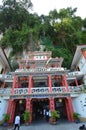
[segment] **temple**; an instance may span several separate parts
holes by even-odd
[[[27,54],[17,60],[19,66],[20,67],[13,72],[11,70],[7,78],[4,78],[6,77],[0,78],[0,81],[4,83],[3,87],[5,92],[1,93],[0,92],[0,97],[7,101],[7,108],[6,113],[10,114],[10,118],[9,123],[13,123],[15,115],[19,112],[22,119],[22,114],[23,114],[25,110],[29,110],[31,114],[30,120],[29,123],[33,122],[33,121],[42,119],[43,117],[43,110],[47,108],[50,110],[59,110],[61,117],[59,118],[68,120],[74,122],[73,114],[76,108],[75,107],[75,102],[77,98],[82,92],[83,85],[82,80],[83,82],[84,73],[81,72],[77,70],[74,70],[73,72],[62,67],[63,58],[61,57],[52,58],[52,53],[50,52],[28,52]],[[22,121],[23,123],[23,118]]]

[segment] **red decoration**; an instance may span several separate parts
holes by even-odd
[[[53,78],[56,80],[58,80],[58,76],[57,75]]]
[[[52,64],[51,67],[55,67],[55,64]]]
[[[28,69],[31,67],[28,65],[25,67]]]
[[[27,79],[27,77],[23,77],[23,81],[26,81]]]

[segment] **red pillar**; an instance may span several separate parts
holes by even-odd
[[[16,86],[16,76],[14,76],[13,85],[12,84],[12,89],[11,93],[14,94],[14,89]]]
[[[32,115],[31,106],[31,99],[26,99],[26,110],[30,112],[31,116],[30,117],[30,121],[27,123],[31,123],[32,119]]]
[[[61,62],[58,62],[58,66],[56,67],[61,67]]]
[[[21,64],[19,64],[19,69],[23,69],[23,65]]]
[[[49,101],[49,108],[50,106],[49,110],[51,111],[55,110],[55,105],[54,98],[52,96]],[[49,119],[50,123],[52,122],[52,118]]]
[[[67,99],[65,99],[65,104],[67,115],[68,120],[71,121],[70,113],[67,101]]]
[[[72,102],[71,97],[67,97],[67,99],[66,106],[68,119],[73,122],[74,122],[73,114],[74,112]],[[67,84],[66,73],[63,78],[64,84],[66,87],[67,92],[69,92],[68,83]],[[68,113],[68,111],[69,111],[69,112]]]
[[[71,97],[68,97],[67,100],[68,107],[69,109],[71,122],[74,122],[73,114],[74,112],[73,108],[72,101]]]
[[[66,74],[64,74],[63,79],[64,84],[66,87],[67,92],[69,92],[68,83],[67,84]]]
[[[31,67],[34,68],[35,68],[34,64],[33,63]]]
[[[55,106],[54,99],[52,96],[49,100],[49,104],[50,110],[55,110]],[[51,75],[48,75],[48,80],[49,92],[52,93],[52,79]]]
[[[8,103],[7,114],[11,115],[10,116],[10,118],[8,122],[11,123],[13,123],[14,117],[15,106],[12,100],[10,99]]]
[[[27,109],[30,113],[31,114],[29,123],[31,123],[32,119],[32,110],[31,99],[26,99],[26,111]],[[33,83],[32,76],[29,76],[29,80],[28,91],[29,95],[31,92],[31,88],[33,87]]]
[[[5,81],[1,87],[4,88],[6,84],[6,83]]]
[[[55,105],[54,98],[52,96],[49,101],[50,110],[55,110]]]
[[[29,84],[28,89],[28,93],[31,93],[31,89],[33,85],[32,76],[29,76]]]
[[[15,115],[16,105],[16,101],[13,101],[13,105],[11,109],[12,109],[11,113],[12,111],[11,118],[11,122],[9,123],[13,123],[14,121]]]
[[[75,80],[75,83],[78,88],[78,83],[76,78]]]
[[[52,79],[51,75],[48,75],[48,80],[49,92],[52,93]]]

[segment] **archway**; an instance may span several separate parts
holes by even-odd
[[[64,98],[55,98],[55,110],[59,111],[60,113],[60,120],[67,120],[67,115],[66,106]]]
[[[32,121],[42,121],[46,120],[44,119],[43,110],[45,109],[49,109],[49,99],[45,98],[41,98],[43,99],[32,99]]]
[[[23,116],[23,114],[26,109],[26,100],[24,99],[19,99],[21,100],[16,100],[16,104],[15,115],[15,117],[18,112],[20,115],[21,123],[24,123]]]

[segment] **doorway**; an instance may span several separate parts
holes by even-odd
[[[43,121],[44,120],[44,116],[43,111],[45,109],[49,109],[49,99],[45,98],[47,99],[32,99],[32,121]]]
[[[60,112],[60,119],[63,120],[67,119],[67,114],[66,109],[65,102],[63,98],[55,98],[55,109]]]
[[[20,122],[23,123],[24,123],[23,114],[26,108],[26,100],[25,99],[21,99],[16,101],[16,106],[15,115],[15,117],[18,112],[20,115]]]

